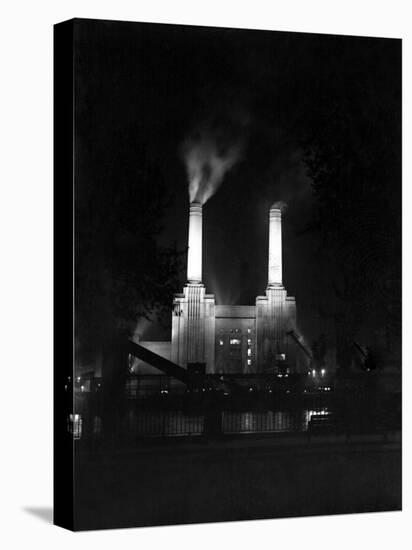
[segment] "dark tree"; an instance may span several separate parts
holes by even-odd
[[[400,210],[401,188],[401,117],[400,44],[395,41],[371,41],[365,38],[360,46],[331,37],[327,48],[321,46],[318,52],[324,70],[317,73],[317,79],[306,88],[307,110],[303,117],[305,160],[312,181],[315,201],[315,228],[319,236],[318,259],[319,271],[318,306],[324,315],[334,319],[336,330],[338,358],[343,367],[347,364],[350,343],[365,323],[376,328],[383,326],[394,335],[400,331],[400,287],[401,227]]]
[[[131,334],[139,317],[150,318],[155,311],[160,313],[171,308],[171,297],[176,290],[181,254],[174,248],[167,248],[159,244],[159,236],[163,229],[163,220],[166,209],[171,203],[171,193],[167,190],[156,158],[151,158],[146,147],[137,139],[135,129],[131,128],[117,137],[115,148],[100,158],[92,178],[87,185],[79,186],[77,198],[77,259],[76,270],[77,336],[78,356],[81,362],[87,363],[103,353],[103,366],[108,374],[113,372],[112,364],[120,343]]]

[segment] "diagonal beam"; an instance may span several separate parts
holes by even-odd
[[[188,383],[189,379],[188,373],[185,369],[157,354],[138,344],[129,340],[128,343],[128,352],[132,355],[158,369],[168,375],[186,384]]]

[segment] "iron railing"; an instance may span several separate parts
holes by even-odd
[[[120,439],[129,440],[144,437],[163,437],[196,436],[213,433],[225,435],[236,434],[267,433],[297,433],[306,432],[312,415],[328,414],[327,410],[273,411],[225,411],[208,414],[191,414],[178,410],[137,410],[129,410],[124,416],[112,424],[111,428]],[[69,422],[70,431],[74,434],[76,439],[98,439],[104,437],[104,422],[100,416],[84,417],[76,415],[77,420],[75,427]]]

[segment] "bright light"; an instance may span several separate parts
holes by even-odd
[[[190,206],[189,223],[188,250],[187,278],[189,283],[201,283],[202,277],[202,206],[197,203],[192,203]]]
[[[252,342],[252,341],[249,337],[247,341],[248,346],[250,346]]]
[[[220,338],[219,343],[222,347],[224,345],[224,341],[221,339]]]
[[[84,392],[85,388],[85,387],[83,384],[81,387],[81,391]]]
[[[326,371],[323,367],[321,370],[321,376],[323,377],[325,375]]]
[[[249,359],[248,358],[247,363],[250,367],[251,364],[251,360]]]
[[[241,344],[241,340],[239,339],[230,339],[230,345],[239,345]]]
[[[79,375],[77,378],[77,382],[80,382],[81,378]]]
[[[252,349],[248,348],[247,353],[248,356],[251,356],[251,350]]]
[[[70,417],[71,427],[69,430],[73,435],[74,439],[80,439],[82,434],[82,420],[79,414],[70,414],[69,419]]]
[[[316,376],[316,371],[314,368],[312,371],[312,376]]]
[[[268,277],[268,285],[282,285],[282,238],[281,215],[281,210],[277,208],[271,208],[269,215],[269,254]]]

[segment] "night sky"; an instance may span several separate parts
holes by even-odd
[[[218,191],[206,204],[203,211],[203,278],[208,292],[216,294],[216,304],[253,304],[257,295],[264,294],[267,280],[268,210],[273,201],[284,200],[288,204],[283,223],[283,259],[284,283],[289,295],[296,296],[299,323],[304,332],[314,335],[321,331],[320,320],[311,307],[311,281],[316,275],[315,250],[319,246],[316,235],[309,231],[314,207],[311,184],[302,161],[302,119],[323,97],[315,91],[318,83],[331,80],[346,88],[350,99],[352,82],[339,82],[346,68],[341,65],[353,59],[358,71],[375,71],[376,52],[372,46],[382,47],[384,40],[259,31],[245,31],[164,25],[119,23],[84,21],[78,32],[77,131],[79,185],[84,185],[100,176],[112,160],[122,154],[122,144],[129,134],[144,142],[151,159],[157,163],[174,199],[163,221],[162,243],[184,249],[187,243],[188,205],[188,183],[180,146],[185,138],[203,125],[214,129],[227,140],[242,140],[242,152],[239,161],[227,172]],[[385,56],[390,79],[391,56],[396,59],[397,49]],[[133,165],[133,151],[128,149],[126,163]],[[377,94],[380,86],[381,71],[376,76]],[[161,333],[150,329],[148,336],[154,338]],[[181,275],[181,288],[185,282],[185,268]],[[117,184],[113,175],[113,194]]]

